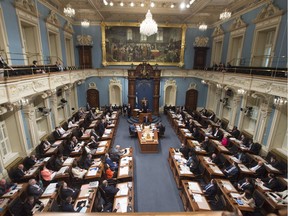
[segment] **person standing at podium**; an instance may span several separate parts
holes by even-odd
[[[148,100],[144,97],[141,102],[142,102],[142,111],[143,113],[147,113],[148,111]]]

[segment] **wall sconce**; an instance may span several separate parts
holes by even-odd
[[[201,80],[201,83],[205,85],[206,84],[208,84],[208,81],[204,80]]]

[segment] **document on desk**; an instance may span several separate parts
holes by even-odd
[[[193,199],[194,197],[195,202],[203,202],[203,200],[202,195],[198,194],[193,194]]]
[[[237,158],[233,156],[229,156],[233,161],[237,163],[241,163],[241,161]]]
[[[249,169],[243,164],[239,164],[239,167],[241,171],[246,172],[253,172],[253,171]]]
[[[192,172],[191,172],[189,167],[185,165],[180,165],[180,174],[192,174]]]
[[[62,166],[67,166],[72,165],[73,162],[75,158],[69,157],[64,161],[64,162]]]
[[[120,166],[124,166],[128,164],[130,160],[131,162],[132,158],[133,157],[129,157],[127,156],[120,159]]]
[[[65,167],[61,167],[59,171],[57,171],[56,175],[62,175],[70,168],[67,166],[63,166]]]
[[[230,194],[233,198],[237,198],[241,195],[238,193],[230,193]]]
[[[194,193],[202,193],[202,191],[200,187],[198,182],[188,182],[188,186],[190,190]]]
[[[10,199],[8,198],[3,198],[5,199],[1,198],[0,201],[0,212],[4,211],[3,210],[3,208],[5,208],[7,206]]]
[[[278,169],[273,167],[271,164],[266,164],[265,162],[265,166],[274,171],[280,171]]]
[[[174,154],[174,159],[178,161],[181,161],[181,157],[182,159],[181,155],[177,155],[179,154],[175,155]]]
[[[98,147],[96,151],[96,153],[101,153],[105,151],[105,147]]]
[[[82,189],[79,194],[78,197],[79,198],[84,198],[89,197],[90,193],[89,190],[91,189],[88,188],[86,189]]]
[[[197,146],[199,146],[200,145],[198,141],[194,141],[193,139],[192,143]]]
[[[192,137],[192,133],[185,133],[185,137],[186,136]]]
[[[214,172],[219,174],[223,174],[222,171],[217,167],[219,166],[210,165],[210,167]]]
[[[128,198],[127,196],[123,197],[118,197],[114,199],[115,207],[118,203],[119,205],[119,210],[118,208],[117,212],[121,212],[123,213],[127,212]]]
[[[50,196],[57,190],[56,188],[58,183],[50,183],[45,190],[41,197]]]
[[[98,171],[98,167],[94,167],[90,168],[87,174],[87,176],[92,176],[96,175]]]
[[[25,175],[25,176],[29,176],[34,174],[38,169],[40,167],[32,167],[32,168],[28,170],[28,171]]]
[[[129,187],[128,189],[128,185],[125,181],[125,183],[117,184],[117,186],[115,187],[119,188],[119,190],[116,195],[117,196],[126,196],[128,195]]]
[[[120,167],[119,170],[119,176],[128,175],[129,173],[129,167],[127,166],[123,167]]]
[[[234,189],[231,184],[230,182],[222,181],[221,180],[223,187],[224,187],[229,191],[235,190]]]
[[[189,130],[185,128],[186,129],[180,129],[185,132],[189,132]]]
[[[98,146],[101,147],[105,146],[107,143],[107,141],[100,141]]]
[[[110,134],[112,131],[112,129],[105,129],[104,134]]]
[[[40,198],[39,201],[41,201],[45,207],[49,202],[50,200],[50,198]]]
[[[16,188],[16,189],[10,191],[6,193],[2,196],[4,198],[13,196],[16,192],[17,193],[19,189]]]

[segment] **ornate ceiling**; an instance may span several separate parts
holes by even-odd
[[[198,25],[200,22],[204,22],[209,25],[211,25],[218,21],[220,13],[226,8],[233,14],[259,3],[267,1],[268,0],[196,0],[191,4],[189,8],[180,9],[180,3],[184,2],[189,5],[190,0],[114,0],[48,0],[47,2],[60,11],[69,3],[76,11],[76,15],[73,19],[76,21],[87,19],[93,22],[99,22],[103,21],[110,22],[140,22],[143,20],[148,9],[150,9],[156,22],[164,24],[169,23],[177,24],[182,23]],[[156,3],[153,8],[149,7],[151,2]],[[134,7],[131,7],[131,2],[134,2]],[[113,6],[109,6],[111,2],[113,2]],[[174,4],[174,8],[171,8],[171,4]],[[124,6],[119,5],[122,1]],[[140,6],[142,2],[144,5]],[[105,5],[105,1],[106,1],[107,5]]]

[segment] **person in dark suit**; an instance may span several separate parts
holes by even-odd
[[[68,196],[65,201],[62,205],[62,212],[76,212],[78,211],[75,211],[72,203],[73,200],[71,196]],[[79,212],[81,210],[80,208]]]
[[[34,75],[35,74],[46,73],[45,70],[42,69],[38,67],[37,63],[39,63],[35,60],[34,59],[32,67]]]
[[[199,133],[197,127],[194,127],[192,133],[192,135],[197,141],[199,137]]]
[[[18,166],[13,172],[12,177],[13,175],[13,180],[17,181],[16,182],[21,180],[22,178],[26,173],[25,169],[24,171],[24,166],[23,164],[19,164]]]
[[[87,147],[89,147],[91,149],[97,149],[97,148],[99,144],[95,138],[96,137],[92,136],[91,137],[88,143],[87,142]]]
[[[234,138],[238,139],[240,135],[240,131],[238,130],[237,126],[234,126],[232,130],[231,129],[231,134]]]
[[[114,187],[116,186],[110,185],[109,185],[107,180],[104,180],[102,183],[102,188],[108,197],[114,197],[117,193],[119,190],[119,188]]]
[[[66,142],[66,140],[63,144],[63,149],[62,154],[67,157],[68,157],[73,150],[74,150],[74,146],[73,142],[69,141],[71,142]]]
[[[56,127],[53,133],[53,135],[55,139],[55,140],[60,139],[62,135],[61,134],[60,130],[59,132],[59,127]]]
[[[215,153],[213,153],[210,158],[211,159],[211,163],[212,162],[218,166],[222,166],[220,165],[222,164],[220,159],[218,155]]]
[[[54,164],[55,170],[58,170],[56,171],[60,170],[63,164],[64,160],[63,154],[59,154],[55,160]]]
[[[132,109],[131,105],[129,104],[128,103],[127,110],[127,115],[129,119],[131,117]]]
[[[179,150],[183,155],[185,159],[188,159],[188,155],[190,150],[184,143],[181,143],[181,148],[180,146]]]
[[[251,167],[250,170],[254,172],[255,177],[259,178],[263,178],[267,172],[265,167],[262,161],[259,160],[256,166]]]
[[[210,139],[206,136],[203,142],[201,143],[200,144],[202,149],[206,151],[207,152],[208,152],[208,148],[210,144],[209,140]]]
[[[26,170],[28,170],[36,163],[37,159],[35,155],[34,154],[29,156],[28,156],[24,159],[23,164]]]
[[[220,128],[216,127],[212,135],[214,135],[212,136],[218,140],[222,140],[223,136],[223,133],[218,129]]]
[[[91,154],[87,154],[87,155],[84,161],[83,168],[87,170],[89,169],[89,168],[93,163],[92,155]]]
[[[12,186],[13,187],[18,185],[16,183],[12,183],[5,181],[7,180],[3,178],[3,179],[0,180],[0,197],[11,190]]]
[[[271,156],[270,161],[269,159],[269,164],[270,164],[275,168],[279,170],[281,170],[282,169],[281,164],[276,158],[275,156]]]
[[[98,126],[98,133],[100,137],[102,137],[105,131],[105,119],[102,119]]]
[[[186,127],[192,134],[194,126],[193,124],[193,120],[191,117],[186,124]]]
[[[243,151],[239,150],[237,154],[234,155],[234,157],[236,157],[240,162],[241,163],[245,164],[246,163],[248,162],[248,158],[247,157]]]
[[[251,153],[255,154],[259,154],[260,148],[261,147],[260,144],[252,142],[254,141],[252,140],[250,140],[248,149]]]
[[[41,207],[42,206],[44,206],[42,202],[38,200],[35,199],[34,196],[28,196],[23,206],[23,210],[21,215],[24,216],[30,216],[34,215],[35,211],[33,213],[33,209],[36,204],[37,204]]]
[[[249,145],[249,140],[242,134],[240,138],[240,144],[243,146],[248,147]]]
[[[62,186],[60,191],[61,199],[66,200],[66,198],[70,196],[71,197],[74,199],[76,199],[78,195],[79,191],[73,189],[69,187],[68,186],[66,182],[63,182]]]
[[[239,168],[237,163],[235,162],[234,161],[232,165],[227,167],[224,171],[225,176],[229,178],[237,176],[239,172]]]
[[[210,183],[205,186],[203,190],[204,194],[210,198],[210,199],[214,199],[215,196],[217,192],[217,188],[215,179],[211,179]]]
[[[96,142],[100,139],[100,137],[93,128],[92,130],[91,128],[90,136],[95,138]]]
[[[38,184],[36,180],[34,179],[30,179],[28,183],[27,194],[31,196],[34,196],[36,200],[37,199],[42,195],[43,191],[44,192],[41,186],[39,185]]]
[[[248,177],[245,178],[241,180],[237,183],[237,189],[243,192],[246,190],[250,190],[248,191],[252,192],[254,191],[254,185],[252,183],[252,179]]]
[[[268,173],[268,177],[267,178],[263,178],[262,181],[264,183],[263,185],[268,188],[272,190],[273,191],[279,191],[280,187],[280,183],[279,182],[273,173]]]

